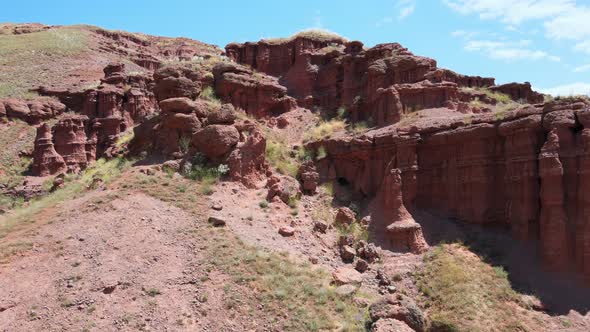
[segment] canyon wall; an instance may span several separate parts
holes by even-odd
[[[327,38],[319,40],[303,37],[297,37],[292,39],[280,42],[261,41],[257,43],[233,44],[226,45],[226,52],[229,58],[238,63],[244,64],[259,72],[277,77],[279,83],[285,87],[289,96],[294,97],[300,107],[311,108],[328,115],[334,115],[339,108],[346,111],[351,121],[356,122],[364,121],[380,126],[398,122],[403,115],[420,109],[442,107],[458,108],[461,102],[459,98],[459,87],[480,88],[494,86],[494,79],[462,75],[446,69],[437,68],[435,60],[415,55],[397,43],[380,44],[365,50],[362,43],[358,41],[347,42],[340,38]]]
[[[500,119],[489,116],[476,117],[471,123],[450,122],[445,126],[415,125],[408,130],[391,127],[377,129],[359,137],[332,139],[309,143],[308,149],[324,148],[327,155],[317,163],[322,181],[345,180],[357,192],[369,198],[381,194],[381,183],[388,167],[396,167],[401,173],[404,203],[410,211],[417,209],[429,211],[444,217],[451,217],[472,223],[503,226],[509,228],[516,239],[538,241],[539,250],[548,267],[561,271],[573,265],[590,278],[590,219],[588,213],[588,171],[590,128],[590,103],[583,99],[569,99],[540,105],[524,107]]]

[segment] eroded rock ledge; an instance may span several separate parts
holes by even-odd
[[[586,277],[590,277],[590,218],[588,214],[589,199],[590,121],[590,103],[584,99],[569,99],[535,106],[524,107],[499,120],[486,115],[474,118],[470,124],[459,120],[436,125],[418,124],[406,128],[391,126],[371,131],[362,136],[330,139],[310,143],[308,147],[312,149],[324,148],[327,156],[317,163],[321,181],[344,179],[358,192],[368,197],[397,194],[390,190],[383,193],[382,187],[392,168],[400,170],[404,205],[411,211],[417,209],[434,212],[445,217],[454,217],[471,223],[503,225],[509,228],[516,239],[538,241],[540,253],[549,267],[562,271],[572,265]]]

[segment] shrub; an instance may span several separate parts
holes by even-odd
[[[221,105],[221,101],[217,96],[215,92],[212,87],[208,86],[201,91],[201,92],[199,96],[201,98],[209,101],[215,104]]]
[[[304,140],[307,141],[318,140],[326,138],[332,136],[336,132],[344,130],[347,124],[342,120],[337,119],[333,119],[328,121],[322,120],[319,122],[317,126],[313,128],[305,135]]]

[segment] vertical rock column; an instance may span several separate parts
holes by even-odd
[[[33,174],[40,176],[45,176],[55,174],[66,170],[66,165],[64,160],[61,155],[58,154],[54,147],[51,130],[48,124],[45,123],[38,127],[34,146],[34,150],[32,170]]]
[[[578,163],[578,196],[576,230],[576,261],[578,269],[583,273],[584,277],[590,279],[590,110],[577,112],[578,121],[583,125],[583,129],[578,135],[578,145],[580,153]]]
[[[533,233],[532,225],[538,221],[539,199],[538,160],[538,152],[540,145],[541,115],[535,115],[514,121],[499,124],[499,134],[504,137],[505,171],[506,219],[510,225],[513,236],[518,239],[525,240]]]
[[[408,250],[414,253],[422,253],[429,247],[424,239],[421,226],[412,217],[403,204],[401,171],[396,168],[390,168],[384,178],[381,190],[380,197],[382,204],[384,222],[391,222],[386,228],[389,245],[395,250],[404,251]]]
[[[64,159],[68,169],[68,171],[75,172],[85,169],[88,163],[86,152],[87,137],[85,131],[85,123],[88,119],[84,116],[74,116],[60,121],[53,127],[54,141],[56,150]]]
[[[411,211],[413,210],[417,193],[417,179],[416,174],[418,169],[418,165],[416,149],[420,137],[418,133],[407,137],[401,137],[396,141],[397,151],[396,157],[397,165],[401,173],[403,197],[403,204]]]
[[[567,234],[567,218],[564,206],[564,200],[563,167],[559,157],[559,137],[555,128],[548,135],[547,139],[541,150],[539,157],[539,174],[541,178],[541,188],[540,243],[542,256],[550,269],[563,269],[567,264],[568,257]]]

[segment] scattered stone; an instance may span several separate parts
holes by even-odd
[[[315,264],[313,265],[318,264],[319,260],[317,256],[310,256],[309,259],[310,263]]]
[[[376,322],[373,326],[371,330],[373,332],[414,332],[414,330],[408,326],[405,322],[395,319],[391,318],[381,319]]]
[[[368,262],[362,259],[358,259],[356,262],[355,267],[356,270],[362,273],[363,273],[368,270],[369,266]]]
[[[221,227],[226,225],[226,221],[225,220],[220,218],[220,217],[211,216],[208,218],[208,222],[212,224],[213,226],[217,227]]]
[[[381,255],[379,248],[378,248],[372,243],[368,243],[365,241],[361,240],[358,244],[357,249],[358,256],[370,263],[372,263],[379,259],[380,259]]]
[[[377,272],[376,277],[377,280],[379,280],[379,285],[382,286],[386,286],[391,285],[392,282],[391,281],[388,275],[381,269],[380,268]]]
[[[340,253],[341,257],[344,262],[352,262],[354,259],[356,255],[356,250],[350,246],[346,245],[340,248]]]
[[[370,318],[374,322],[383,319],[396,319],[404,322],[413,329],[420,332],[425,330],[425,320],[424,315],[411,298],[401,295],[387,295],[383,297],[378,301],[372,304],[369,309]]]
[[[328,228],[328,224],[322,221],[315,221],[314,224],[314,231],[320,232],[325,234]]]
[[[221,204],[217,203],[212,205],[212,209],[216,211],[221,211],[223,208]]]
[[[292,236],[295,234],[295,230],[293,227],[289,226],[283,226],[279,228],[279,234],[286,237]]]
[[[362,276],[359,272],[352,268],[344,266],[339,268],[335,269],[332,274],[334,281],[337,285],[354,284],[360,284],[362,281]]]
[[[349,284],[345,284],[347,285],[342,285],[337,287],[335,291],[338,295],[345,297],[350,296],[356,292],[357,287],[353,285]]]
[[[346,207],[343,207],[339,208],[336,215],[335,222],[337,224],[344,225],[348,225],[352,224],[355,220],[355,214],[350,208]]]
[[[162,164],[162,168],[165,169],[169,169],[175,171],[173,172],[177,172],[180,170],[181,166],[180,164],[181,164],[179,160],[168,160]]]

